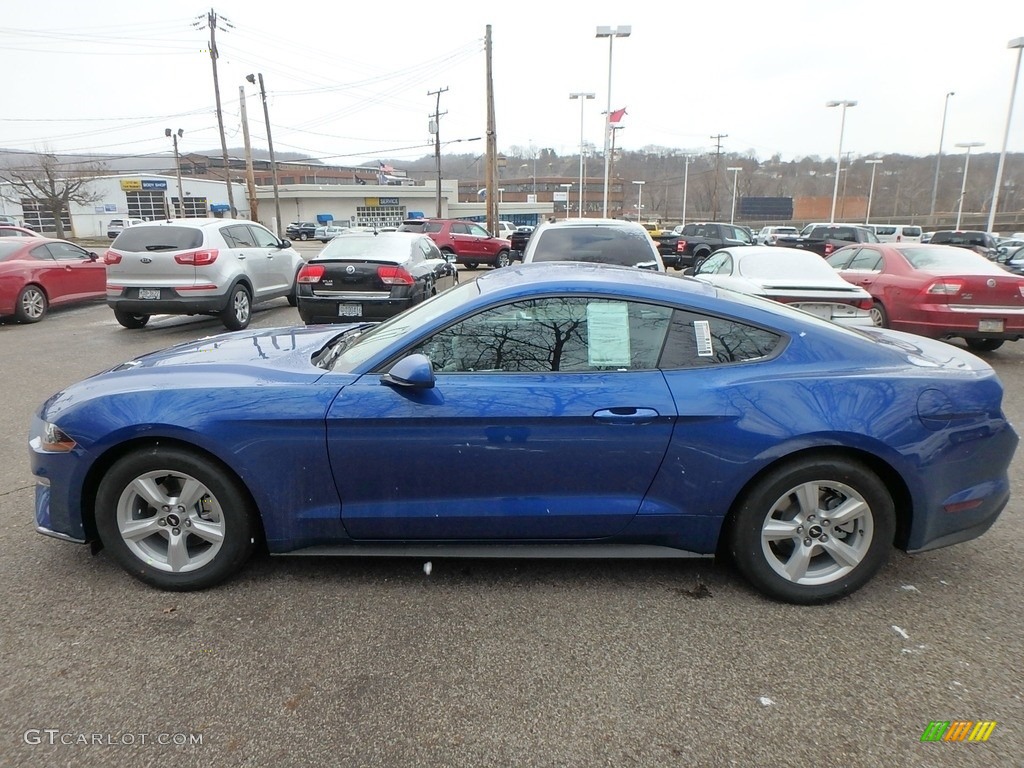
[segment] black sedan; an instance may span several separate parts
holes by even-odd
[[[317,256],[301,268],[297,281],[297,307],[302,319],[306,324],[384,320],[458,283],[457,267],[448,261],[429,236],[408,232],[350,232],[334,237]]]

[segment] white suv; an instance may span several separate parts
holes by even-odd
[[[284,296],[292,306],[296,306],[296,276],[304,260],[286,239],[282,241],[261,225],[250,221],[217,219],[178,219],[137,225],[124,229],[113,242],[104,257],[107,268],[106,298],[118,322],[128,329],[142,328],[153,314],[205,314],[218,316],[228,330],[242,330],[250,323],[252,304]]]

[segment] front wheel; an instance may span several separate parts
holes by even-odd
[[[172,590],[202,589],[223,581],[240,569],[253,550],[256,528],[254,511],[247,495],[233,474],[213,461],[182,448],[153,446],[131,453],[117,461],[104,475],[96,496],[96,527],[103,544],[123,568],[136,578],[158,588]]]
[[[40,287],[35,285],[28,285],[21,290],[17,297],[15,307],[15,319],[21,323],[34,323],[42,320],[48,309],[48,301],[46,295]]]
[[[735,511],[730,532],[730,550],[737,568],[762,593],[793,604],[816,604],[838,599],[862,587],[886,562],[895,531],[895,508],[890,493],[877,475],[861,463],[840,456],[806,458],[780,466],[759,479],[744,494]]]
[[[978,338],[967,338],[965,340],[967,347],[973,351],[994,351],[1003,345],[1004,340],[1000,339]]]
[[[247,288],[243,285],[236,285],[231,292],[227,306],[219,314],[222,324],[230,331],[244,330],[248,325],[251,318],[251,298]]]
[[[309,235],[305,233],[300,233],[297,238],[301,241],[305,241],[309,239]]]
[[[119,324],[128,329],[142,329],[148,322],[151,315],[145,314],[134,314],[115,309],[114,312],[115,318]]]
[[[508,251],[502,250],[497,255],[495,262],[495,268],[502,268],[507,267],[511,264],[510,256]]]

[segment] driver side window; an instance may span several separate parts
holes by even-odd
[[[553,297],[518,302],[489,309],[444,329],[409,352],[426,354],[438,373],[506,372],[511,373],[577,372],[655,369],[668,329],[672,310],[660,306],[612,300],[581,297]]]

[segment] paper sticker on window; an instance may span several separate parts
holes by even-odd
[[[695,339],[698,357],[714,356],[712,339],[709,322],[705,320],[697,320],[693,322]]]
[[[588,365],[598,367],[630,367],[630,351],[629,322],[627,304],[619,302],[610,303],[591,303],[587,305]]]

